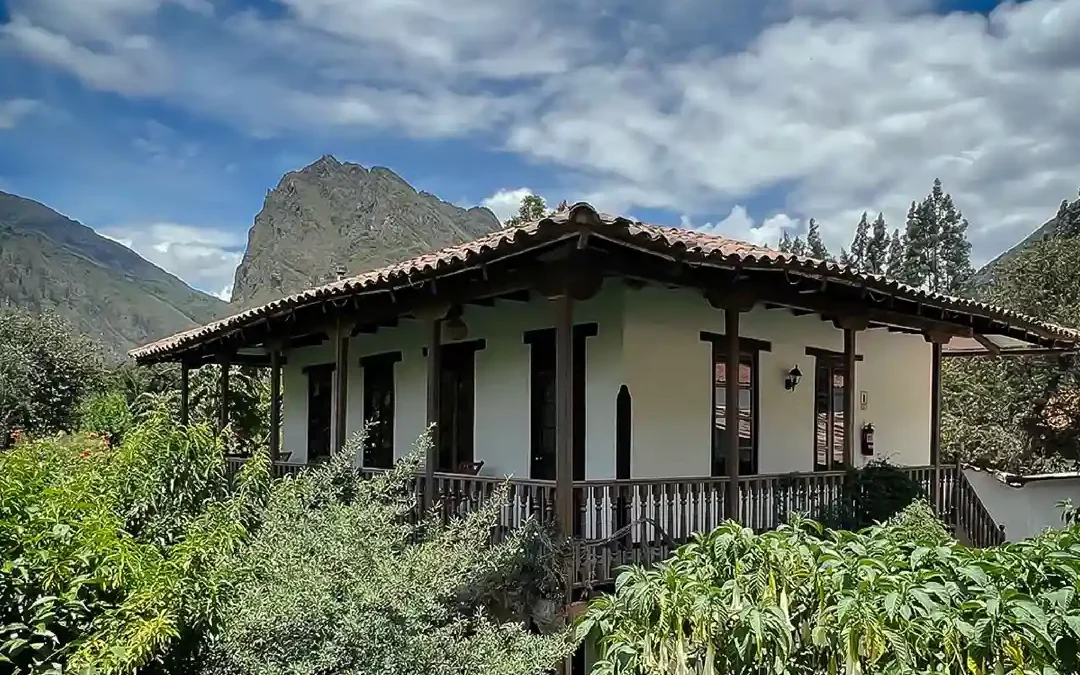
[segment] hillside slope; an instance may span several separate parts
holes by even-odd
[[[463,209],[424,192],[419,192],[388,168],[376,167],[369,169],[325,156],[305,168],[286,174],[275,189],[269,191],[250,231],[246,251],[235,277],[232,303],[238,307],[250,307],[333,280],[340,267],[353,274],[481,236],[501,227],[495,215],[486,208]]]
[[[53,310],[70,322],[79,332],[97,339],[117,356],[140,344],[214,319],[226,313],[227,305],[219,299],[191,288],[179,279],[152,264],[125,247],[35,201],[0,191],[0,302],[34,311]]]

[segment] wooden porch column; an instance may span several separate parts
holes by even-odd
[[[856,328],[849,324],[844,326],[844,355],[845,379],[843,394],[844,424],[843,432],[844,436],[843,450],[845,466],[849,468],[854,466],[856,430],[855,425],[855,400],[857,389],[856,366]]]
[[[741,523],[740,510],[740,492],[739,488],[740,466],[739,432],[740,428],[739,398],[740,362],[741,351],[739,338],[740,314],[738,308],[729,307],[724,310],[726,339],[725,360],[725,429],[727,440],[727,450],[726,465],[729,479],[725,495],[726,499],[725,508],[727,518]]]
[[[229,425],[229,397],[230,393],[229,386],[230,367],[231,367],[230,361],[227,357],[221,361],[220,386],[219,431],[223,430]]]
[[[181,369],[180,392],[180,423],[185,426],[189,424],[190,418],[190,366],[185,362],[181,362]]]
[[[930,424],[930,457],[933,468],[933,485],[931,493],[931,502],[936,511],[940,508],[941,494],[941,414],[942,410],[941,399],[941,372],[942,342],[934,340],[932,345],[931,417]]]
[[[347,438],[346,427],[348,399],[348,342],[352,324],[346,324],[339,321],[335,335],[335,359],[332,416],[333,442],[331,452],[336,453],[345,447]]]
[[[556,483],[555,487],[556,517],[560,532],[567,537],[574,535],[573,473],[573,299],[568,291],[555,298],[556,310],[555,326],[556,356]]]
[[[278,461],[280,454],[281,398],[281,352],[277,346],[273,346],[270,353],[271,367],[270,390],[270,432],[269,442],[270,458],[272,462]]]
[[[439,439],[440,384],[441,358],[441,339],[442,319],[437,313],[429,319],[428,326],[429,334],[427,356],[427,392],[426,407],[430,441],[425,460],[425,481],[423,499],[423,508],[430,508],[434,501],[434,475],[438,457]]]

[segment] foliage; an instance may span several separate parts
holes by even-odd
[[[811,218],[808,224],[808,228],[806,240],[807,254],[811,257],[821,260],[831,260],[831,257],[820,235],[820,227],[816,220]]]
[[[962,359],[947,363],[943,371],[943,439],[949,451],[979,466],[1017,472],[1064,469],[1080,459],[1080,365],[1073,354],[1054,357],[1011,357],[1007,359]],[[987,301],[1068,326],[1080,325],[1080,238],[1050,237],[1023,250],[1002,265],[985,294]]]
[[[269,469],[265,461],[249,462],[232,492],[223,470],[223,443],[205,425],[177,426],[163,406],[150,407],[114,449],[94,436],[67,436],[22,442],[0,455],[0,599],[0,660],[22,673],[80,672],[88,667],[102,674],[126,672],[164,659],[174,647],[209,624],[225,577],[220,561],[244,540]]]
[[[80,399],[97,385],[102,374],[102,363],[90,342],[75,335],[66,323],[53,314],[36,315],[16,309],[0,307],[0,449],[8,444],[11,431],[17,430],[37,435],[72,429],[76,422]]]
[[[827,526],[837,529],[857,530],[889,519],[916,500],[922,493],[921,486],[900,468],[884,460],[875,460],[860,468],[852,468],[846,472],[838,497],[818,513],[802,514],[815,518]],[[782,522],[787,515],[788,504],[805,503],[797,492],[808,489],[804,481],[781,478],[777,486],[775,508],[778,522]]]
[[[358,448],[355,440],[326,465],[273,484],[260,531],[230,565],[237,571],[234,591],[222,614],[221,625],[206,643],[208,675],[304,674],[535,673],[548,669],[566,655],[572,645],[564,634],[545,636],[530,633],[522,621],[500,621],[490,599],[521,575],[533,533],[530,527],[491,545],[492,527],[506,502],[502,490],[477,511],[444,524],[435,516],[413,525],[409,516],[415,504],[414,490],[407,488],[418,464],[414,455],[383,476],[363,481],[351,467]],[[427,439],[423,439],[416,456],[424,455]]]
[[[1077,672],[1077,641],[1080,636],[1080,530],[1075,527],[995,549],[978,550],[940,541],[939,533],[911,526],[912,510],[897,521],[856,533],[829,530],[801,519],[759,536],[731,522],[679,548],[671,559],[650,570],[633,566],[619,576],[614,594],[595,599],[577,627],[578,636],[591,635],[599,641],[600,660],[594,672],[650,674],[687,673],[770,674],[867,673],[900,674],[949,673],[973,675]]]
[[[544,199],[537,195],[529,194],[523,197],[517,214],[509,218],[504,224],[505,227],[512,227],[539,220],[543,218],[549,213]]]
[[[954,204],[950,195],[944,192],[940,180],[936,178],[931,191],[921,203],[912,202],[908,215],[905,240],[904,266],[900,280],[914,286],[955,295],[962,292],[973,274],[970,263],[970,244],[966,238],[968,224]]]
[[[132,414],[128,402],[122,393],[115,391],[107,391],[92,395],[82,401],[79,411],[79,426],[81,430],[98,434],[111,444],[119,443],[133,422]]]
[[[872,233],[866,246],[864,271],[872,274],[883,275],[887,270],[888,249],[890,244],[887,227],[883,214],[879,213],[872,226]]]
[[[912,502],[887,520],[885,524],[894,532],[895,536],[912,541],[921,542],[925,545],[943,546],[951,544],[954,540],[949,530],[928,501],[924,497]]]

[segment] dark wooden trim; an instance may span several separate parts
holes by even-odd
[[[552,340],[557,330],[553,327],[528,330],[523,332],[523,344],[531,344],[545,339]],[[598,323],[592,322],[590,323],[580,323],[573,326],[574,337],[594,337],[598,335]]]
[[[440,347],[443,352],[479,351],[486,349],[486,339],[481,339],[472,340],[446,343],[447,342],[440,343]],[[428,353],[428,347],[422,347],[422,354],[425,358]]]
[[[942,408],[941,375],[942,344],[938,343],[933,343],[932,350],[931,412],[930,429],[930,458],[934,471],[933,491],[931,495],[931,501],[934,506],[938,506],[940,487],[941,455],[941,424]]]
[[[402,351],[398,350],[368,355],[359,357],[358,362],[361,367],[367,367],[371,365],[380,365],[385,362],[394,363],[402,361],[403,356]]]
[[[805,349],[805,355],[825,360],[843,360],[845,353],[816,347],[807,346]],[[859,362],[864,360],[863,354],[855,354],[855,360]]]
[[[283,348],[288,349],[294,349],[321,345],[330,337],[324,332],[317,332],[288,339],[283,343]]]
[[[325,362],[327,363],[310,364],[301,368],[301,372],[307,376],[312,370],[330,370],[331,372],[336,369],[335,363],[331,362]]]
[[[572,536],[574,531],[573,468],[573,338],[573,319],[574,301],[568,293],[555,299],[554,306],[556,314],[556,484],[556,518],[563,536]],[[567,586],[571,582],[568,575]]]
[[[616,461],[615,478],[621,480],[631,479],[632,474],[632,398],[627,385],[622,384],[616,398],[616,435],[615,439],[616,451]]]
[[[856,367],[856,341],[857,331],[847,327],[844,331],[844,345],[845,385],[843,402],[844,408],[844,443],[845,467],[850,468],[854,467],[856,429],[855,422],[855,400],[858,389]]]
[[[181,370],[180,393],[180,423],[188,426],[190,419],[190,366],[186,363],[181,363]]]
[[[759,351],[752,349],[742,349],[741,354],[749,358],[751,371],[750,376],[752,441],[751,452],[751,474],[757,473],[759,464],[760,399],[760,368]],[[726,363],[726,343],[714,342],[709,376],[711,393],[710,398],[712,415],[715,415],[716,406],[719,402],[716,397],[715,370],[716,365],[720,363]],[[716,472],[712,459],[716,452],[714,429],[710,426],[710,476],[717,477],[724,475]],[[715,426],[715,420],[713,416],[711,424]]]
[[[741,523],[739,491],[738,481],[740,473],[739,425],[740,420],[739,409],[740,362],[743,351],[739,334],[740,313],[729,308],[724,312],[726,340],[725,349],[725,415],[726,433],[728,445],[726,462],[729,479],[726,490],[726,518]],[[712,374],[715,383],[715,369]],[[716,416],[714,408],[712,415]]]
[[[351,326],[344,326],[337,333],[335,337],[335,353],[333,420],[333,435],[332,453],[336,453],[345,447],[347,440],[348,384],[348,352]]]
[[[772,352],[772,347],[771,342],[747,337],[739,336],[738,340],[744,352],[757,351]],[[700,340],[710,342],[717,345],[728,345],[726,334],[707,331],[700,331]]]
[[[280,455],[281,411],[281,352],[275,348],[270,355],[271,364],[270,385],[270,414],[269,445],[271,461],[277,461]]]
[[[425,509],[431,508],[434,502],[434,474],[438,459],[439,439],[439,392],[440,388],[442,322],[441,318],[431,318],[428,325],[428,346],[423,351],[427,361],[426,384],[426,414],[430,437],[425,460],[425,468],[424,501],[422,505]]]

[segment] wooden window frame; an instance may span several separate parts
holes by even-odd
[[[402,352],[396,351],[366,356],[359,359],[359,363],[363,370],[363,417],[365,426],[370,424],[374,415],[372,393],[377,385],[388,384],[390,400],[390,419],[379,419],[369,429],[369,436],[362,451],[362,467],[388,469],[393,466],[395,445],[394,426],[396,422],[396,375],[394,365],[402,360]],[[383,425],[389,425],[388,444],[386,430]]]
[[[772,348],[771,342],[740,336],[740,364],[748,357],[750,368],[751,441],[750,448],[750,471],[744,472],[740,464],[740,475],[756,475],[759,467],[760,423],[760,377],[759,356],[760,352],[771,352]],[[718,364],[726,361],[726,335],[702,330],[700,340],[712,343],[711,362],[709,370],[710,398],[709,418],[710,422],[710,475],[715,476],[727,476],[727,466],[721,473],[717,457],[718,449],[715,422],[717,403],[716,368]],[[728,413],[725,408],[725,425],[727,421]]]
[[[836,367],[844,368],[844,385],[846,389],[850,384],[850,378],[846,370],[843,353],[808,347],[807,354],[814,356],[813,375],[814,400],[811,412],[813,417],[814,431],[811,441],[811,464],[813,472],[843,471],[851,467],[842,466],[838,468],[833,465],[833,443],[829,443],[827,456],[828,464],[826,468],[818,469],[817,454],[817,411],[816,407],[817,399],[818,373],[822,366],[828,368],[831,374]],[[831,407],[834,397],[832,383],[830,383],[828,395]],[[862,355],[856,355],[856,361],[862,361]]]
[[[323,458],[329,458],[333,452],[333,439],[332,435],[333,423],[333,374],[337,368],[334,362],[307,365],[301,369],[307,380],[307,385],[305,394],[307,411],[306,432],[305,442],[307,446],[306,453],[306,462],[311,463],[314,459]],[[329,444],[326,453],[313,454],[312,450],[311,437],[312,432],[311,425],[312,373],[317,371],[324,372],[329,375],[330,397],[330,412],[329,417],[331,425],[327,439]]]

